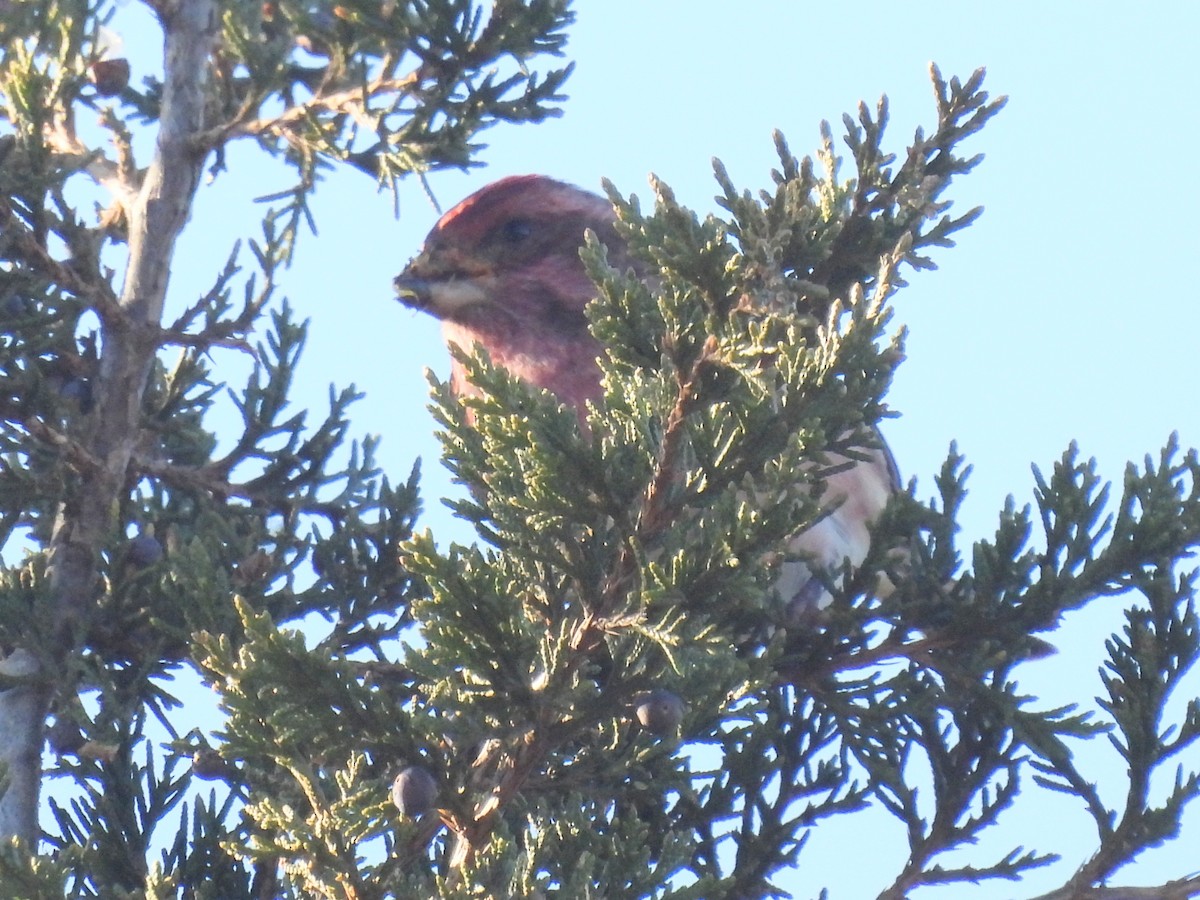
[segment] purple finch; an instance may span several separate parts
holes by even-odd
[[[609,263],[619,270],[631,269],[645,278],[645,265],[631,257],[615,228],[614,208],[602,197],[539,175],[507,177],[483,188],[440,217],[420,252],[394,281],[402,302],[440,318],[446,343],[470,352],[476,345],[486,350],[492,362],[531,384],[546,389],[577,410],[583,423],[588,400],[598,403],[602,396],[598,358],[603,349],[589,331],[585,308],[597,293],[578,254],[588,228],[607,246]],[[889,453],[881,442],[862,459],[827,476],[821,498],[833,511],[793,539],[790,549],[833,572],[847,562],[857,567],[868,553],[871,526],[897,487],[898,477]],[[790,617],[803,618],[826,596],[824,587],[801,561],[784,564],[777,586]],[[460,361],[452,360],[451,389],[459,396],[476,396],[479,390],[468,381]]]
[[[509,177],[483,188],[447,212],[433,228],[420,253],[394,282],[403,302],[440,318],[447,343],[469,351],[477,344],[488,350],[491,361],[530,383],[553,392],[563,402],[581,411],[602,395],[597,358],[601,349],[589,331],[584,309],[597,292],[578,256],[585,230],[591,228],[610,249],[610,262],[620,268],[631,263],[613,227],[614,209],[604,198],[540,176]],[[456,395],[475,395],[457,359],[452,361],[451,384]]]

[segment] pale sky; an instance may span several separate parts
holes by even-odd
[[[961,78],[986,65],[988,90],[1011,97],[1007,109],[966,146],[987,159],[948,191],[958,213],[983,204],[985,216],[958,237],[959,247],[935,252],[940,271],[916,274],[895,300],[896,319],[909,327],[908,355],[888,400],[900,416],[883,427],[906,480],[914,477],[926,498],[952,439],[973,465],[962,543],[991,534],[1006,494],[1032,501],[1031,462],[1047,470],[1074,438],[1106,477],[1120,481],[1125,461],[1157,453],[1173,429],[1187,448],[1200,442],[1200,417],[1195,398],[1200,316],[1191,270],[1199,258],[1195,40],[1200,30],[1200,6],[1193,4],[1043,3],[971,4],[816,4],[747,0],[741,3],[608,0],[579,5],[566,54],[577,63],[561,120],[487,131],[479,171],[433,175],[429,181],[444,209],[495,177],[536,171],[598,191],[602,176],[648,203],[647,173],[654,172],[694,209],[715,211],[709,158],[720,156],[740,188],[764,187],[774,160],[771,129],[781,128],[797,155],[815,150],[822,117],[838,126],[842,114],[887,92],[891,101],[890,149],[903,153],[915,127],[935,122],[928,63]],[[428,413],[424,366],[444,376],[448,366],[436,323],[394,302],[390,284],[438,216],[415,181],[404,183],[399,222],[369,179],[351,171],[331,178],[314,203],[320,234],[306,237],[282,288],[299,314],[313,322],[292,402],[324,411],[329,384],[355,384],[368,395],[354,410],[355,432],[382,436],[381,463],[398,481],[419,455],[424,463],[424,524],[443,541],[471,539],[438,501],[451,490]],[[171,301],[181,305],[206,290],[234,238],[255,235],[259,213],[244,198],[287,187],[287,173],[263,164],[248,144],[229,154],[230,173],[202,192],[173,270]],[[819,829],[786,884],[802,898],[829,884],[834,899],[873,896],[892,879],[907,852],[901,824],[878,815]],[[1024,884],[928,892],[918,896],[965,898],[1031,897],[1059,885],[1095,845],[1090,818],[1068,797],[1023,797],[991,844],[957,859],[982,864],[1016,845],[1063,853],[1064,863],[1031,874]],[[1117,601],[1075,618],[1051,638],[1064,652],[1019,670],[1023,686],[1046,704],[1085,703],[1101,689],[1097,671]],[[1195,872],[1200,809],[1186,817],[1188,838],[1120,873],[1116,883],[1155,883]],[[1103,739],[1087,752],[1103,795],[1115,804],[1125,788],[1120,762]],[[123,35],[138,77],[136,28]]]

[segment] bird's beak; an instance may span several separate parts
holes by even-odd
[[[427,309],[430,305],[433,292],[430,282],[426,279],[412,272],[411,263],[404,271],[395,277],[393,283],[396,294],[401,303],[412,308],[422,310]]]
[[[487,277],[454,270],[445,271],[423,253],[410,262],[406,268],[394,279],[393,285],[400,302],[411,308],[426,312],[442,319],[453,319],[464,310],[487,302],[490,295],[490,281]]]

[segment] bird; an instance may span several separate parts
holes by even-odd
[[[606,246],[609,265],[647,279],[646,263],[632,256],[615,226],[616,216],[612,203],[597,194],[540,174],[509,176],[480,188],[439,218],[418,253],[393,282],[401,303],[439,318],[447,345],[469,352],[481,346],[494,364],[532,385],[547,390],[577,412],[585,429],[588,404],[601,404],[603,394],[598,360],[604,349],[590,331],[585,309],[598,293],[579,255],[588,228]],[[885,442],[876,432],[877,440],[853,459],[843,459],[822,482],[820,497],[829,512],[789,542],[789,560],[782,564],[775,584],[788,620],[806,624],[833,599],[825,581],[809,563],[829,574],[861,565],[870,549],[871,527],[900,486],[898,468]],[[480,396],[456,354],[452,353],[450,389],[459,398]],[[876,592],[891,590],[883,577]]]

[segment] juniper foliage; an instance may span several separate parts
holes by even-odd
[[[1118,496],[1074,446],[1037,481],[1031,504],[1002,509],[994,537],[960,549],[956,523],[969,468],[952,447],[931,501],[902,491],[877,526],[869,559],[856,571],[821,572],[835,599],[818,618],[799,622],[772,588],[790,537],[828,511],[817,485],[836,458],[870,445],[905,338],[890,322],[895,291],[978,214],[951,215],[945,189],[978,162],[960,149],[1004,104],[983,91],[981,71],[962,82],[933,71],[936,121],[895,158],[886,151],[887,101],[844,120],[849,178],[826,124],[814,162],[776,139],[780,163],[765,191],[740,191],[717,162],[720,216],[697,217],[658,182],[652,211],[611,189],[624,239],[658,276],[651,284],[611,268],[595,240],[581,251],[599,290],[591,327],[604,344],[605,401],[582,434],[575,415],[480,359],[466,361],[485,391],[469,427],[444,384],[435,388],[447,462],[468,491],[453,508],[477,529],[479,544],[442,549],[416,526],[418,471],[391,480],[375,466],[373,440],[349,441],[353,388],[334,390],[323,416],[293,411],[290,387],[305,335],[277,288],[326,167],[350,163],[382,181],[474,162],[481,128],[551,116],[566,69],[539,71],[541,55],[560,53],[570,15],[559,1],[322,3],[161,0],[148,4],[166,35],[163,74],[135,84],[102,42],[123,10],[90,0],[3,4],[0,157],[0,540],[30,549],[0,572],[5,771],[0,889],[19,897],[772,897],[804,855],[806,836],[828,819],[883,808],[902,823],[911,853],[883,897],[1022,874],[1053,859],[1053,847],[974,856],[976,838],[1039,787],[1073,796],[1096,820],[1097,848],[1052,896],[1104,896],[1119,867],[1176,833],[1199,776],[1181,769],[1164,802],[1149,786],[1200,735],[1200,700],[1168,706],[1198,653],[1194,574],[1183,567],[1200,540],[1200,462],[1175,444],[1127,471]],[[171,253],[205,169],[219,178],[229,143],[247,137],[295,170],[295,188],[276,197],[260,228],[173,322],[162,313]],[[1049,648],[1064,614],[1110,596],[1128,604],[1126,628],[1105,645],[1104,696],[1094,709],[1051,709],[1018,690],[1019,668]],[[1084,740],[1110,740],[1129,765],[1122,806],[1111,809],[1074,754]],[[225,712],[220,723],[190,722],[171,692],[182,667],[200,671]],[[254,372],[232,392],[243,426],[232,436],[211,431],[211,409],[229,385],[219,366],[250,351]],[[49,800],[37,827],[36,783],[50,774],[71,785],[70,801]],[[420,789],[392,802],[393,778],[408,768]],[[46,736],[57,762],[47,773],[29,764]],[[1160,887],[1162,898],[1200,894],[1195,878]],[[80,183],[101,188],[99,216],[78,202]],[[153,160],[136,159],[138,134],[157,135]],[[106,150],[77,123],[90,116],[108,133]]]

